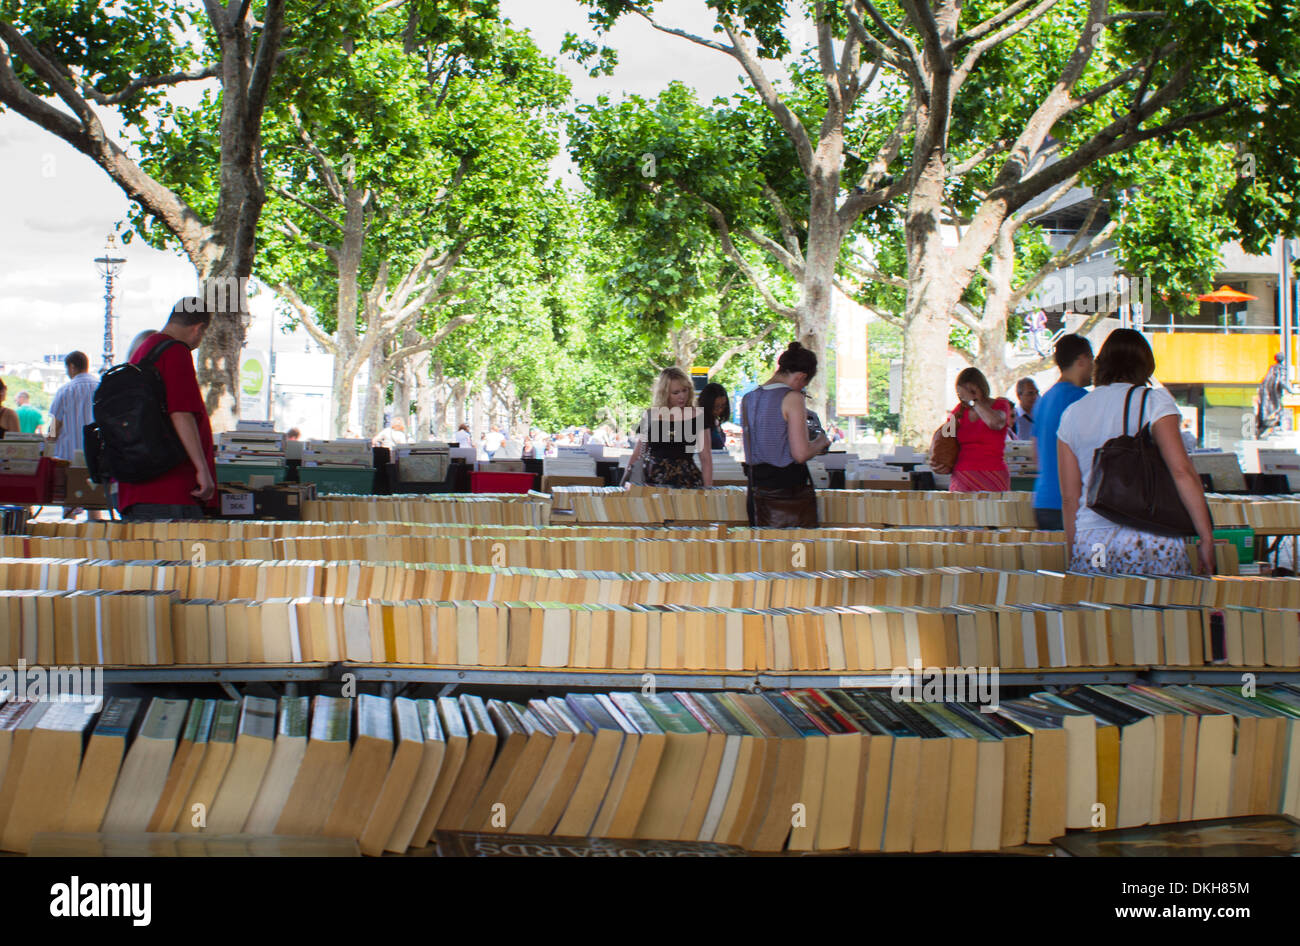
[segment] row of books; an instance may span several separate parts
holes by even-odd
[[[686,539],[727,537],[726,526],[620,526],[468,524],[425,522],[374,521],[230,520],[207,519],[203,520],[141,521],[120,520],[79,522],[63,520],[31,521],[27,532],[31,537],[68,539],[90,543],[103,540],[206,541],[325,537],[349,535],[476,536],[516,536],[653,538]],[[949,535],[967,541],[1046,541],[1060,533],[1006,530],[997,532],[969,530],[960,531],[880,530],[828,530],[825,537],[925,539],[937,541]],[[791,537],[785,530],[746,530],[745,537]]]
[[[260,422],[238,421],[235,431],[223,431],[218,436],[216,455],[216,463],[240,466],[251,465],[273,467],[282,467],[286,466],[285,435],[274,430],[270,422]]]
[[[1123,666],[1204,666],[1214,661],[1234,666],[1300,667],[1300,625],[1294,612],[1241,609],[1160,608],[1095,605],[933,609],[918,607],[882,608],[728,609],[662,605],[559,605],[530,602],[361,601],[336,598],[283,598],[263,600],[180,600],[172,608],[173,645],[177,663],[351,662],[528,668],[691,670],[710,672],[890,671],[917,663],[929,667],[966,666],[1030,669]]]
[[[343,597],[185,598],[167,591],[7,591],[0,592],[0,662],[62,666],[351,662],[454,666],[731,671],[891,671],[898,667],[972,666],[1009,669],[1126,666],[1202,666],[1214,662],[1247,667],[1300,667],[1300,626],[1296,612],[1237,608],[1158,607],[1093,604],[1000,606],[995,608],[827,607],[760,609],[669,605],[356,599]]]
[[[38,434],[26,434],[18,432],[6,432],[0,443],[0,475],[11,476],[33,476],[37,473],[40,460],[47,455],[47,440]]]
[[[1232,496],[1212,495],[1208,497],[1211,513],[1216,527],[1242,527],[1247,526],[1259,531],[1273,531],[1300,530],[1300,500],[1291,495],[1271,496]]]
[[[89,588],[175,590],[184,596],[217,598],[322,595],[359,598],[499,601],[526,600],[571,603],[663,603],[756,608],[855,605],[999,606],[1006,604],[1064,604],[1081,602],[1300,610],[1300,579],[1226,575],[1173,577],[960,567],[678,574],[406,562],[244,560],[233,562],[205,561],[198,557],[184,561],[0,558],[0,588],[64,589]]]
[[[899,526],[1033,528],[1035,521],[1030,492],[958,493],[888,489],[817,490],[819,521],[828,524],[881,524]],[[700,521],[745,522],[744,487],[718,487],[700,490],[666,490],[653,487],[630,488],[573,486],[555,488],[556,506],[572,510],[576,522],[627,522]],[[1286,497],[1242,498],[1211,495],[1208,503],[1217,526],[1300,527],[1300,503]]]
[[[352,522],[373,523],[390,521],[482,525],[522,525],[537,526],[549,524],[550,506],[548,498],[540,493],[514,495],[438,494],[440,498],[432,499],[424,494],[381,496],[334,496],[303,503],[303,519],[324,522]]]
[[[1095,686],[992,704],[899,701],[880,691],[807,689],[762,693],[597,693],[510,702],[469,695],[427,700],[370,696],[224,700],[111,699],[95,717],[80,703],[6,703],[0,706],[0,849],[26,853],[35,835],[50,832],[233,834],[352,838],[370,855],[424,847],[438,830],[718,842],[757,851],[987,851],[1048,842],[1070,828],[1119,827],[1265,813],[1300,814],[1300,691],[1288,686],[1262,688],[1252,699],[1206,687]]]
[[[651,523],[669,520],[694,521],[745,522],[747,518],[746,507],[746,487],[722,486],[705,489],[671,490],[654,487],[628,487],[558,486],[553,489],[551,494],[557,507],[571,510],[573,521],[582,523],[595,522],[614,522]]]
[[[54,520],[30,522],[30,536],[92,542],[104,540],[204,541],[312,538],[355,535],[462,537],[477,536],[508,537],[662,539],[680,540],[705,539],[830,539],[846,541],[927,542],[994,544],[1062,541],[1063,532],[1031,529],[840,527],[785,529],[727,525],[545,525],[537,526],[521,525],[348,521],[344,522],[229,520],[165,521],[74,521]]]
[[[454,537],[441,538],[370,535],[268,540],[227,540],[202,543],[204,557],[227,561],[255,558],[267,560],[410,561],[565,569],[591,569],[685,573],[723,573],[782,570],[788,568],[859,570],[908,567],[931,568],[947,566],[1061,570],[1067,565],[1062,543],[1024,543],[866,542],[825,539],[697,540],[529,537]],[[175,559],[187,553],[186,541],[100,540],[88,545],[73,539],[0,539],[0,557],[25,556],[48,558],[75,554],[114,559]],[[1236,573],[1235,567],[1220,572]]]

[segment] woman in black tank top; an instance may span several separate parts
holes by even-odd
[[[645,413],[637,432],[636,444],[624,477],[625,484],[638,463],[643,463],[643,480],[646,485],[656,485],[674,488],[698,488],[712,485],[712,457],[706,438],[708,434],[700,410],[692,405],[694,392],[691,380],[681,368],[671,367],[661,371],[655,385],[652,408]],[[694,455],[700,453],[700,466],[695,463]]]

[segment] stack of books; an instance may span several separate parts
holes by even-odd
[[[746,483],[747,479],[742,464],[725,449],[719,450],[715,449],[711,451],[713,474],[713,481],[715,485],[730,485]]]
[[[39,462],[45,455],[47,441],[40,435],[9,432],[0,441],[0,475],[17,476],[34,476],[38,473]]]
[[[441,483],[446,480],[450,461],[450,447],[444,442],[418,442],[398,445],[394,448],[394,459],[397,465],[399,482],[410,483]]]
[[[280,467],[286,466],[285,441],[284,433],[274,431],[272,422],[240,420],[235,430],[219,433],[216,461],[221,464]]]
[[[545,458],[543,462],[543,472],[546,477],[594,477],[596,473],[595,459],[586,446],[559,446],[557,450],[557,456]]]
[[[1004,457],[1009,473],[1013,476],[1022,476],[1037,473],[1037,461],[1035,441],[1022,441],[1009,439],[1005,442]]]
[[[373,449],[370,441],[365,439],[313,440],[306,441],[303,451],[302,462],[303,467],[318,467],[326,469],[339,469],[356,470],[373,469]]]

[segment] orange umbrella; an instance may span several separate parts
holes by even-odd
[[[1196,296],[1197,301],[1227,304],[1235,302],[1252,301],[1258,298],[1254,296],[1237,290],[1225,285],[1212,292]]]
[[[1230,303],[1257,300],[1255,296],[1237,290],[1225,285],[1212,292],[1197,296],[1197,301],[1205,302],[1220,303],[1224,305],[1223,316],[1223,326],[1226,333],[1227,330],[1227,305]]]

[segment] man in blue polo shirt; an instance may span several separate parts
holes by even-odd
[[[1065,334],[1055,344],[1054,359],[1061,373],[1060,378],[1037,402],[1034,412],[1034,427],[1038,459],[1038,474],[1033,495],[1033,506],[1038,530],[1063,530],[1062,504],[1057,461],[1057,435],[1062,413],[1072,404],[1086,395],[1085,386],[1091,383],[1093,368],[1093,354],[1089,341],[1076,334]]]

